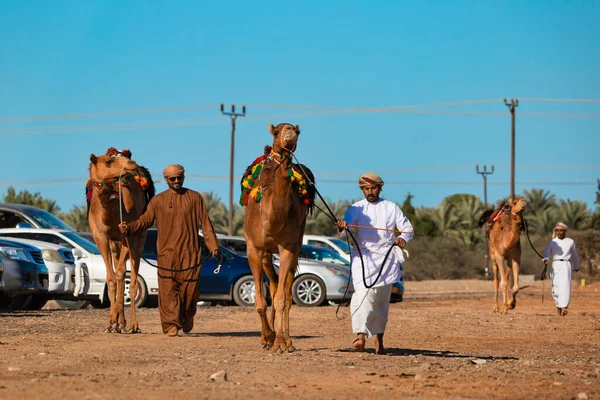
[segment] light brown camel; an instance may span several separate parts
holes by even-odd
[[[520,234],[523,228],[523,214],[527,204],[524,199],[520,199],[514,200],[510,199],[508,205],[506,205],[500,210],[492,215],[491,221],[493,224],[489,232],[489,253],[492,264],[494,276],[494,285],[495,301],[494,312],[499,312],[499,307],[498,302],[499,296],[498,291],[500,286],[503,297],[503,302],[502,313],[507,313],[508,309],[514,309],[516,305],[516,297],[519,290],[518,280],[521,255]],[[512,294],[512,298],[509,302],[509,283],[511,270],[513,279]],[[504,260],[508,262],[504,266]]]
[[[291,152],[295,151],[300,130],[298,125],[283,123],[276,126],[270,125],[270,131],[274,137],[272,149],[267,147],[264,156],[258,158],[248,169],[245,176],[252,172],[253,165],[260,165],[252,183],[254,190],[250,200],[246,194],[247,206],[244,229],[247,246],[247,253],[256,288],[255,307],[260,317],[262,327],[261,342],[264,348],[272,348],[273,352],[294,351],[290,334],[289,315],[292,302],[292,286],[302,242],[307,216],[312,207],[314,198],[314,188],[306,185],[305,177],[294,176],[293,171],[300,172],[304,171],[309,179],[314,182],[313,174],[304,166],[300,168],[292,162]],[[263,270],[269,280],[269,290],[273,303],[269,319],[267,315],[267,307],[263,287]],[[279,276],[275,272],[272,260],[272,253],[280,253]],[[244,189],[244,179],[241,188]]]
[[[88,204],[88,220],[95,242],[100,250],[106,267],[106,278],[110,303],[110,315],[105,332],[129,332],[133,333],[140,332],[135,313],[135,301],[137,293],[139,264],[146,235],[145,231],[127,238],[123,237],[118,228],[120,221],[130,222],[136,220],[143,212],[155,192],[154,184],[148,171],[130,159],[131,153],[126,150],[120,152],[111,147],[104,156],[90,155],[90,178],[86,187],[86,196]],[[131,323],[128,329],[124,313],[124,299],[126,264],[128,257],[131,261],[130,295],[131,301]]]

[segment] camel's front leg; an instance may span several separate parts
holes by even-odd
[[[494,278],[493,277],[494,293],[494,307],[493,312],[495,313],[499,312],[499,281],[498,277],[499,273],[499,269],[497,261],[495,256],[490,256],[492,262],[492,266]]]
[[[138,284],[138,277],[139,267],[141,255],[137,249],[138,247],[134,243],[134,247],[129,249],[130,254],[131,268],[131,276],[129,289],[129,293],[131,301],[131,322],[130,326],[128,330],[131,333],[141,333],[137,320],[136,315],[136,303]],[[130,244],[132,241],[130,238]]]
[[[273,305],[275,308],[275,322],[276,338],[273,347],[273,351],[281,353],[288,350],[287,345],[284,335],[286,327],[285,322],[285,312],[287,292],[285,289],[286,282],[292,268],[295,258],[294,254],[289,251],[280,248],[280,253],[279,280],[278,284],[279,288],[273,301]]]
[[[518,293],[520,289],[518,281],[519,276],[520,262],[520,258],[521,257],[512,259],[512,268],[513,280],[512,295],[512,299],[509,305],[509,309],[514,309],[516,306],[517,301],[516,298]]]
[[[509,308],[509,282],[511,270],[510,269],[510,259],[508,259],[506,268],[503,263],[500,270],[500,274],[501,278],[500,287],[503,297],[503,303],[502,314],[506,314]]]
[[[111,333],[115,330],[117,318],[116,305],[116,278],[113,266],[113,258],[111,255],[111,251],[108,239],[107,239],[102,235],[95,235],[94,239],[101,253],[106,269],[106,282],[110,306],[110,310],[107,327],[104,331],[106,333]]]
[[[275,298],[278,288],[278,277],[276,273],[273,265],[272,254],[267,253],[263,260],[263,269],[269,280],[269,291],[272,303],[272,304],[269,316],[269,326],[273,328],[275,327],[275,308],[273,305],[273,301]],[[273,331],[273,339],[271,342],[269,347],[272,347],[275,338],[275,334]]]
[[[247,250],[247,254],[253,277],[255,285],[255,308],[259,315],[261,322],[261,343],[264,348],[271,348],[275,339],[275,334],[269,324],[267,317],[267,305],[263,291],[263,268],[262,263],[264,252],[260,251],[253,247],[248,246]]]
[[[295,351],[290,334],[290,326],[289,321],[290,311],[293,299],[292,294],[292,289],[294,278],[294,271],[290,269],[290,271],[285,282],[285,302],[284,319],[285,323],[284,338],[288,352],[292,352]]]
[[[124,298],[125,286],[126,266],[126,262],[128,255],[128,249],[121,245],[117,246],[119,257],[116,261],[116,297],[117,325],[116,331],[120,333],[126,331],[126,321],[124,311]]]

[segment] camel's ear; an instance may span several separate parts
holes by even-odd
[[[269,130],[271,134],[275,135],[275,128],[273,124],[271,123],[269,126]]]
[[[300,128],[298,123],[295,127],[295,130],[298,135],[300,134]]]
[[[90,160],[92,164],[96,164],[97,162],[97,157],[93,154],[90,155]]]

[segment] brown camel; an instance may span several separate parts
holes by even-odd
[[[106,278],[110,303],[110,315],[105,332],[129,332],[133,333],[140,332],[135,313],[135,301],[137,293],[139,264],[146,235],[145,231],[127,238],[123,237],[118,228],[120,221],[130,222],[136,220],[143,212],[155,192],[154,184],[148,171],[130,159],[131,153],[126,150],[120,152],[111,147],[104,156],[90,155],[90,178],[86,187],[86,196],[88,204],[88,220],[95,242],[100,250],[106,266]],[[131,301],[131,324],[128,329],[124,313],[124,299],[126,264],[128,257],[131,261],[130,297]]]
[[[499,308],[498,301],[499,297],[498,290],[500,286],[503,296],[503,304],[502,313],[507,313],[508,309],[514,309],[516,305],[516,297],[519,290],[518,279],[521,255],[520,234],[523,228],[523,214],[527,204],[524,199],[520,199],[514,200],[510,199],[508,204],[503,206],[496,212],[492,216],[489,223],[493,224],[489,231],[489,253],[492,264],[494,276],[494,281],[495,301],[494,312],[498,312]],[[509,302],[509,283],[511,269],[513,279],[512,298]],[[504,263],[505,258],[507,262],[506,267]]]
[[[293,278],[296,270],[308,213],[312,210],[314,198],[314,188],[306,185],[306,177],[314,183],[314,178],[308,168],[292,163],[291,153],[295,151],[300,130],[298,125],[283,123],[276,126],[270,125],[270,131],[274,137],[273,146],[265,148],[265,155],[259,158],[248,169],[242,182],[242,202],[247,205],[244,228],[247,246],[247,253],[256,288],[255,307],[260,317],[262,326],[261,342],[264,348],[272,348],[273,352],[294,351],[290,335],[289,316],[292,300],[292,290]],[[263,287],[263,270],[269,280],[269,290],[273,303],[269,319],[267,315],[267,307]],[[272,253],[280,253],[279,276],[274,271]],[[250,180],[250,185],[244,185]]]

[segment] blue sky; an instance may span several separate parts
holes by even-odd
[[[517,97],[516,190],[544,188],[562,198],[584,200],[592,209],[600,170],[597,153],[600,143],[600,102],[554,102],[523,99],[600,99],[600,3],[588,1],[392,1],[200,2],[100,1],[3,1],[0,5],[0,195],[11,185],[55,199],[63,210],[82,204],[90,153],[103,154],[108,147],[129,148],[137,162],[149,168],[162,191],[161,170],[170,163],[183,163],[188,174],[187,186],[201,192],[213,190],[226,202],[228,198],[230,120],[219,113],[219,103],[247,104],[247,117],[237,120],[234,200],[239,196],[237,177],[271,140],[268,123],[290,122],[302,126],[297,157],[314,171],[321,194],[333,200],[359,198],[356,180],[363,171],[378,171],[387,182],[383,195],[400,203],[410,191],[415,205],[435,206],[447,195],[470,192],[483,198],[482,178],[475,171],[475,165],[495,165],[495,173],[489,177],[488,200],[492,202],[510,193],[510,115],[500,99]],[[358,112],[357,108],[374,108],[430,104],[387,112]],[[439,103],[487,99],[495,101],[453,105]],[[273,106],[315,106],[311,109]]]

